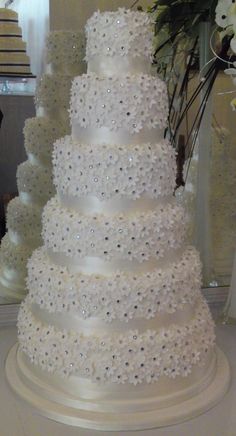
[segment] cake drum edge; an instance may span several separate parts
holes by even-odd
[[[230,370],[228,362],[224,353],[218,348],[216,348],[216,357],[215,374],[210,384],[205,388],[189,399],[179,404],[164,408],[156,409],[150,411],[133,413],[105,413],[80,410],[67,405],[60,404],[48,399],[44,396],[42,386],[38,386],[34,376],[26,378],[21,369],[21,354],[17,356],[18,352],[18,346],[16,343],[9,352],[6,361],[6,377],[13,391],[38,411],[40,415],[64,424],[96,430],[110,431],[131,430],[141,430],[174,425],[191,419],[202,414],[216,405],[226,393],[229,387],[230,381]],[[59,392],[56,389],[54,396],[59,394],[69,404],[73,398],[66,395],[64,391]],[[47,389],[52,389],[50,392],[53,397],[53,386],[47,386]]]

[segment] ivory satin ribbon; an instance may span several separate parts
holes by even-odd
[[[32,249],[36,246],[40,244],[41,241],[39,236],[37,239],[37,237],[31,238],[30,236],[26,238],[22,237],[18,232],[15,232],[10,229],[8,231],[9,239],[16,245],[25,245],[23,244],[31,245],[32,247]]]
[[[53,325],[59,329],[73,330],[84,335],[106,335],[109,330],[109,334],[120,334],[127,331],[127,329],[132,330],[138,330],[140,334],[152,329],[157,331],[162,328],[168,327],[173,324],[177,324],[179,327],[189,323],[192,319],[196,310],[196,305],[186,304],[184,309],[178,310],[172,314],[162,313],[158,313],[154,318],[148,319],[141,318],[129,319],[127,323],[123,321],[112,321],[112,323],[107,323],[99,318],[97,317],[89,317],[87,320],[80,317],[74,312],[70,312],[69,317],[67,312],[53,313],[43,309],[37,304],[35,303],[31,305],[31,310],[36,319],[41,321],[44,324]]]
[[[2,268],[0,279],[0,281],[4,287],[12,291],[16,291],[16,292],[21,294],[24,293],[25,289],[25,284],[24,277],[19,273],[14,270],[6,268]]]
[[[36,107],[36,116],[39,117],[48,117],[54,119],[60,119],[64,121],[68,118],[68,113],[67,109],[56,108],[49,110],[41,106],[37,106],[39,107]]]
[[[9,268],[5,267],[3,273],[4,277],[8,280],[14,280],[18,282],[18,283],[21,282],[23,283],[25,279],[25,274]],[[20,285],[19,286],[20,288]]]
[[[183,249],[175,250],[171,250],[171,252],[166,254],[165,258],[161,260],[151,259],[143,262],[122,260],[122,259],[111,261],[104,261],[102,258],[98,257],[87,256],[83,258],[69,257],[62,253],[54,252],[49,248],[47,250],[49,258],[57,265],[67,267],[70,272],[75,273],[92,274],[111,275],[117,271],[121,271],[133,273],[143,273],[152,271],[158,268],[162,268],[166,266],[175,261],[183,255]]]
[[[114,131],[106,127],[82,127],[77,124],[76,119],[72,119],[72,137],[74,140],[84,144],[99,145],[111,145],[111,144],[119,146],[130,145],[151,144],[155,144],[163,140],[164,136],[164,132],[159,128],[147,129],[149,128],[143,128],[140,132],[132,134],[124,130]]]
[[[127,198],[113,198],[108,200],[102,201],[95,196],[91,195],[84,197],[77,197],[73,196],[65,195],[59,192],[59,198],[62,205],[66,207],[77,211],[81,213],[91,215],[95,213],[107,215],[114,215],[118,213],[131,213],[154,210],[159,206],[163,206],[172,202],[173,197],[164,197],[160,200],[161,199],[151,199],[146,196],[142,196],[138,199],[134,200]]]
[[[47,167],[47,168],[49,167],[50,169],[50,164],[51,164],[49,160],[45,159],[40,159],[37,157],[32,153],[28,153],[28,159],[31,164],[39,166]]]
[[[147,57],[141,56],[135,58],[131,58],[127,56],[114,56],[110,57],[106,56],[94,56],[89,59],[87,66],[88,73],[94,73],[101,77],[107,77],[121,76],[128,75],[128,76],[140,74],[151,74],[151,62]]]
[[[192,368],[191,374],[186,377],[177,376],[174,380],[164,376],[156,382],[152,384],[142,383],[137,385],[109,383],[101,384],[93,382],[88,379],[72,375],[65,379],[59,376],[41,370],[39,366],[32,364],[26,355],[18,350],[17,357],[19,375],[24,382],[32,389],[46,398],[54,399],[58,403],[71,406],[83,410],[103,412],[130,412],[152,410],[173,405],[186,400],[196,395],[208,386],[214,377],[216,368],[216,358],[215,353],[209,353],[203,367],[196,366]]]
[[[35,157],[33,153],[28,153],[28,159],[31,164],[36,165],[41,165],[41,164],[40,160],[36,157]]]
[[[27,205],[30,204],[31,206],[33,202],[39,206],[43,207],[45,203],[45,200],[43,199],[40,201],[37,197],[37,201],[34,196],[28,193],[29,192],[20,191],[19,194],[20,199],[22,202],[23,203]]]
[[[87,65],[86,63],[82,58],[81,61],[73,65],[71,64],[65,64],[65,62],[58,63],[54,66],[51,62],[45,66],[45,74],[51,75],[55,73],[65,75],[72,76],[76,76],[83,73],[86,73]]]

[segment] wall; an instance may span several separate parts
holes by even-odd
[[[135,0],[50,0],[50,30],[61,29],[72,29],[77,30],[83,28],[87,19],[93,14],[93,12],[99,9],[102,11],[109,10],[114,10],[120,7],[124,7],[129,8],[134,4]],[[148,6],[152,5],[154,1],[152,0],[141,0],[137,2],[137,5],[141,5],[144,9]]]

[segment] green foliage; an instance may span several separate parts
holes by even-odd
[[[183,158],[179,141],[185,131],[183,146],[185,150],[185,155],[191,157],[192,155],[208,99],[221,66],[220,58],[225,59],[230,48],[230,38],[227,37],[223,38],[221,50],[219,53],[219,59],[216,58],[204,71],[204,80],[199,82],[195,89],[189,94],[189,83],[194,76],[195,72],[199,70],[199,24],[205,22],[215,25],[215,10],[219,0],[156,0],[149,11],[153,16],[155,21],[155,62],[158,74],[166,81],[169,93],[170,106],[169,115],[169,127],[168,131],[171,142],[177,151],[177,159],[179,172],[177,179],[177,185],[184,185],[182,170],[183,162]],[[189,110],[197,101],[197,105],[193,120],[189,121]]]
[[[195,1],[187,0],[156,0],[153,6],[149,9],[151,13],[152,12],[157,12],[157,17],[156,22],[157,26],[157,30],[160,30],[163,26],[168,25],[170,33],[175,33],[183,26],[183,31],[190,35],[197,30],[196,28],[200,22],[205,21],[209,21],[214,22],[215,13],[215,9],[217,4],[217,0],[199,0]]]
[[[214,23],[215,15],[215,9],[217,4],[217,0],[198,0],[194,1],[188,0],[156,0],[153,6],[149,8],[149,11],[155,15],[155,23],[156,21],[155,31],[157,35],[161,30],[165,29],[168,34],[172,44],[178,44],[181,38],[188,38],[193,39],[198,35],[200,22],[207,21]]]

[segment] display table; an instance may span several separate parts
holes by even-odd
[[[39,416],[36,411],[31,408],[13,394],[8,385],[5,379],[4,370],[4,362],[8,351],[16,340],[16,331],[15,327],[1,327],[0,332],[0,417],[1,427],[4,432],[4,436],[50,436],[54,435],[61,436],[74,436],[79,434],[81,436],[125,436],[187,436],[235,436],[236,420],[235,410],[236,396],[236,383],[235,379],[236,369],[236,349],[235,344],[236,330],[236,326],[219,326],[217,332],[218,344],[225,352],[230,361],[232,372],[232,382],[230,390],[219,404],[208,412],[199,417],[180,425],[157,429],[134,432],[101,432],[90,430],[85,430],[74,427],[69,427],[44,418]]]

